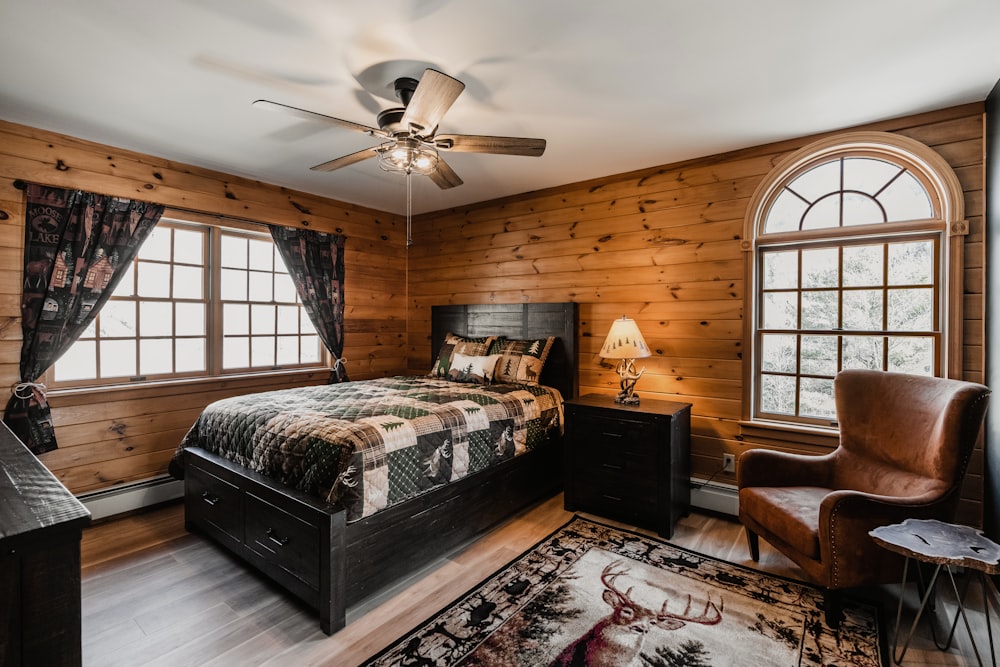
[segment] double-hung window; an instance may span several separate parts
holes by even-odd
[[[268,233],[246,226],[212,226],[162,218],[145,242],[117,288],[90,326],[47,373],[46,382],[51,387],[62,388],[229,375],[323,366],[323,346],[296,293],[295,287]]]
[[[835,426],[833,382],[838,371],[859,368],[942,376],[954,367],[958,325],[954,302],[961,299],[961,234],[965,224],[961,217],[961,191],[949,166],[926,146],[897,136],[866,133],[821,141],[791,156],[755,194],[748,223],[752,236],[752,299],[751,419],[819,426]]]

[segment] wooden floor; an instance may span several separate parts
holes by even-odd
[[[176,504],[94,526],[85,530],[82,546],[83,655],[85,665],[169,666],[198,665],[295,665],[357,665],[565,523],[572,515],[563,510],[561,494],[511,519],[479,539],[373,599],[348,610],[347,627],[329,638],[319,630],[317,616],[205,539],[184,531],[182,505]],[[762,542],[760,563],[750,562],[741,526],[731,518],[694,513],[680,521],[672,542],[695,551],[794,578],[799,574],[796,566]],[[967,638],[960,629],[955,648],[943,653],[933,648],[924,626],[908,651],[904,665],[977,665]],[[893,630],[898,584],[872,592],[885,608],[887,632]],[[984,615],[979,610],[970,615],[981,646],[986,651]],[[909,618],[916,606],[915,590],[907,593]],[[970,603],[977,611],[983,607],[977,598]]]

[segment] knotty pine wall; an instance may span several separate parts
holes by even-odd
[[[21,341],[20,305],[24,223],[23,192],[12,185],[18,179],[152,201],[179,209],[200,211],[199,220],[212,223],[220,216],[341,233],[347,236],[345,251],[345,355],[350,378],[360,379],[403,373],[407,365],[405,224],[400,217],[266,184],[31,128],[0,121],[0,387],[17,383]],[[41,460],[76,494],[163,474],[177,444],[205,405],[219,398],[246,392],[325,382],[328,373],[281,373],[267,378],[216,380],[126,389],[49,394],[60,448],[41,456]]]
[[[636,319],[655,356],[639,362],[647,370],[637,385],[640,396],[692,402],[692,467],[694,475],[706,479],[721,468],[722,454],[760,446],[817,453],[825,447],[755,439],[741,432],[743,377],[744,254],[739,247],[748,203],[757,185],[784,156],[825,135],[819,135],[623,174],[421,216],[414,223],[416,245],[410,249],[408,329],[410,368],[416,371],[428,368],[429,306],[441,303],[577,301],[580,305],[579,361],[581,393],[616,394],[619,380],[613,366],[597,355],[613,319],[625,314]],[[965,191],[966,215],[972,226],[965,246],[964,365],[966,380],[983,381],[983,278],[984,152],[983,104],[977,103],[856,128],[896,132],[924,142],[939,152],[955,169]],[[982,452],[979,448],[970,469],[961,510],[963,521],[979,523],[982,495]],[[715,480],[736,483],[733,474],[717,474]]]
[[[275,224],[300,225],[346,234],[346,355],[352,379],[425,371],[429,364],[429,309],[432,304],[570,300],[580,302],[580,392],[616,393],[618,375],[597,354],[612,320],[624,314],[636,318],[656,356],[645,360],[639,394],[693,403],[693,471],[705,479],[721,466],[721,454],[764,445],[795,451],[821,452],[822,447],[759,441],[741,434],[742,395],[743,257],[739,246],[748,199],[775,162],[821,135],[566,186],[417,217],[417,243],[406,256],[403,221],[397,216],[249,180],[0,121],[0,380],[6,387],[17,381],[20,346],[20,266],[23,241],[23,193],[12,186],[19,179],[147,199],[173,207]],[[286,374],[264,379],[235,379],[170,386],[55,394],[51,398],[61,448],[41,458],[74,493],[81,493],[161,474],[174,447],[204,405],[217,398],[256,390],[322,382],[326,374]],[[954,167],[964,187],[971,232],[966,241],[964,360],[965,379],[983,381],[983,105],[972,104],[857,128],[898,132],[932,145]],[[976,523],[981,513],[983,455],[977,450],[964,494],[963,520]],[[735,482],[733,475],[718,474],[716,480]]]

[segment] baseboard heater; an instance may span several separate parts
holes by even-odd
[[[738,487],[734,485],[716,482],[705,483],[703,479],[691,478],[691,503],[693,507],[731,515],[738,516],[739,505],[738,494]]]
[[[107,489],[82,494],[77,497],[91,511],[92,521],[139,509],[183,497],[183,482],[168,476],[161,476]]]

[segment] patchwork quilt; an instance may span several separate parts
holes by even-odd
[[[531,450],[562,429],[562,398],[557,390],[543,386],[515,384],[475,385],[428,377],[394,377],[259,393],[219,400],[206,408],[184,438],[171,464],[171,472],[180,478],[184,447],[201,447],[291,487],[347,508],[347,521],[353,521],[437,487]]]

